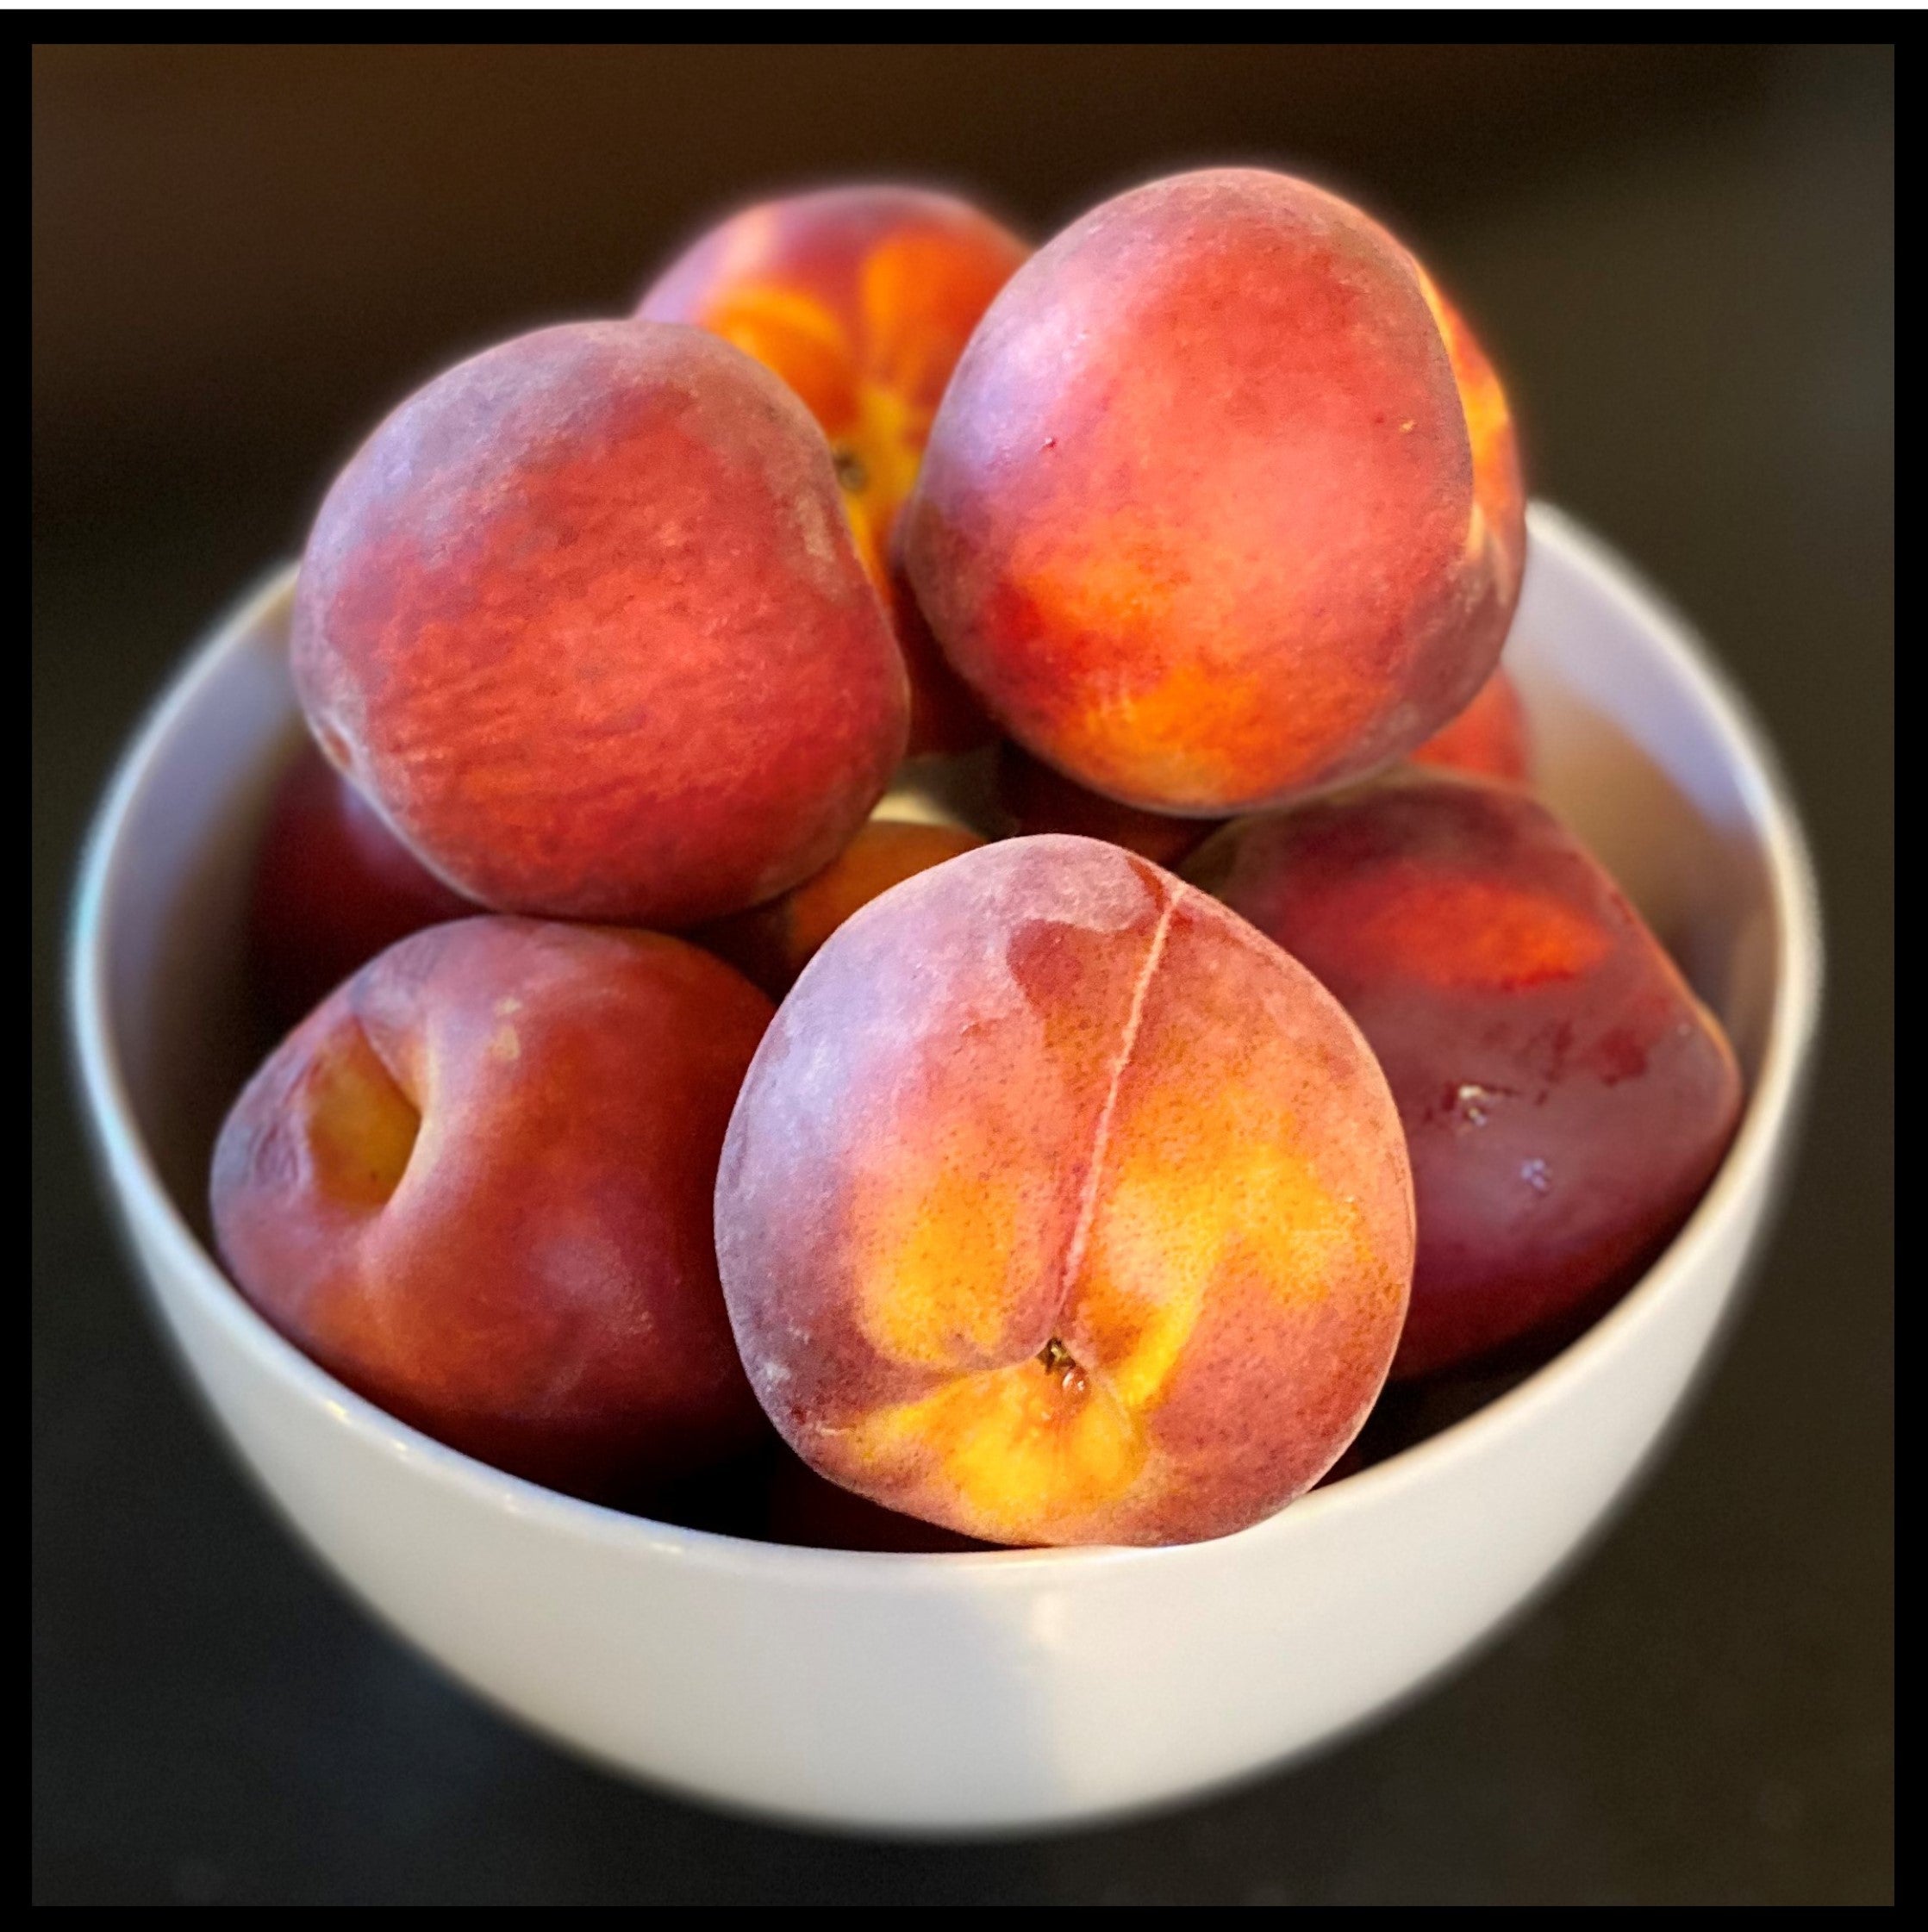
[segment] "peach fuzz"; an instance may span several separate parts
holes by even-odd
[[[823,1476],[887,1508],[997,1543],[1172,1542],[1221,1536],[1266,1517],[1313,1485],[1357,1430],[1382,1385],[1403,1319],[1413,1254],[1413,1211],[1403,1138],[1381,1073],[1350,1020],[1302,968],[1226,910],[1146,861],[1096,840],[1049,835],[996,843],[910,879],[848,920],[802,973],[758,1050],[733,1119],[718,1178],[716,1228],[726,1299],[752,1385],[789,1444]]]
[[[857,184],[779,197],[744,209],[701,236],[646,292],[636,313],[653,320],[694,324],[714,331],[774,371],[804,400],[830,441],[859,550],[891,608],[912,682],[911,752],[958,751],[989,740],[995,731],[944,659],[893,564],[892,530],[915,477],[933,414],[965,343],[990,301],[1029,252],[1023,241],[968,203],[945,194],[895,184]]]
[[[1532,757],[1528,721],[1517,689],[1503,669],[1496,670],[1465,710],[1411,754],[1411,763],[1517,783],[1529,782],[1532,776]]]
[[[428,925],[471,915],[477,908],[426,870],[386,827],[375,810],[306,742],[276,789],[256,863],[250,902],[248,941],[252,976],[265,1013],[280,1030],[292,1025],[340,982],[390,944]]]
[[[1410,751],[1463,708],[1494,667],[1518,596],[1525,512],[1505,401],[1484,358],[1401,246],[1357,209],[1306,183],[1257,170],[1214,170],[1176,177],[1122,195],[1082,218],[1021,267],[988,310],[945,394],[902,528],[902,554],[913,588],[947,656],[1001,725],[1030,751],[1089,788],[1139,807],[1212,818],[1263,806],[1374,770]]]
[[[718,1156],[735,1093],[772,1010],[762,994],[727,967],[684,942],[655,935],[484,916],[435,927],[394,945],[333,994],[272,1054],[235,1102],[216,1144],[210,1195],[219,1250],[240,1292],[290,1340],[361,1394],[441,1441],[505,1469],[577,1495],[620,1500],[754,1442],[763,1428],[732,1343],[715,1269],[709,1210]]]
[[[323,502],[301,564],[291,645],[296,685],[316,739],[420,859],[451,885],[495,909],[665,926],[690,925],[774,895],[827,864],[866,818],[903,751],[908,707],[904,672],[883,608],[855,552],[823,439],[796,398],[769,372],[718,338],[696,330],[632,321],[561,325],[510,340],[445,373],[399,407],[353,458]]]
[[[1016,834],[1064,833],[1102,839],[1167,867],[1175,866],[1206,838],[1220,821],[1182,818],[1142,810],[1091,792],[1031,756],[1008,739],[999,747],[995,776],[995,794]]]
[[[692,938],[743,972],[777,1000],[783,997],[802,969],[833,932],[858,909],[905,879],[985,844],[976,834],[952,826],[876,819],[869,822],[827,868],[775,901],[697,930]]]
[[[1357,1021],[1385,1070],[1407,1133],[1418,1205],[1419,1250],[1409,1315],[1394,1374],[1418,1376],[1470,1362],[1593,1315],[1675,1232],[1715,1172],[1737,1126],[1743,1095],[1737,1063],[1719,1026],[1606,873],[1545,807],[1519,788],[1410,769],[1370,787],[1289,813],[1238,821],[1201,848],[1184,869],[1314,972]]]

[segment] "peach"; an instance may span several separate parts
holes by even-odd
[[[777,900],[700,929],[692,936],[780,1000],[820,945],[858,909],[903,880],[986,843],[974,833],[948,826],[873,819],[825,869]]]
[[[427,872],[389,831],[373,808],[325,761],[313,745],[305,742],[276,790],[256,863],[250,905],[248,940],[253,975],[265,1011],[279,1029],[291,1026],[341,981],[392,943],[427,925],[471,915],[477,908]]]
[[[821,1475],[887,1508],[997,1543],[1169,1542],[1220,1536],[1269,1515],[1314,1483],[1357,1430],[1381,1386],[1402,1324],[1412,1258],[1413,1210],[1403,1139],[1382,1075],[1350,1020],[1303,968],[1203,894],[1113,844],[1044,835],[991,844],[911,878],[847,921],[804,970],[758,1050],[733,1118],[718,1179],[716,1229],[725,1297],[751,1383],[784,1439]]]
[[[851,539],[823,439],[793,394],[748,357],[702,331],[633,321],[557,326],[508,341],[445,373],[402,404],[353,458],[322,505],[302,560],[292,641],[295,677],[316,739],[418,857],[451,886],[496,909],[668,926],[690,925],[774,895],[827,864],[868,815],[903,751],[908,698],[899,651]]]
[[[1164,179],[1104,203],[1046,245],[1017,271],[988,310],[945,392],[902,528],[902,553],[912,586],[948,658],[1013,738],[1080,784],[1143,808],[1212,818],[1266,805],[1376,769],[1410,751],[1463,708],[1495,665],[1516,602],[1525,540],[1523,502],[1506,402],[1485,358],[1402,246],[1356,209],[1307,183],[1257,170],[1212,170]]]
[[[273,1053],[234,1103],[215,1150],[210,1196],[219,1249],[242,1294],[291,1342],[361,1394],[439,1439],[502,1468],[579,1495],[614,1499],[638,1493],[753,1442],[762,1426],[732,1343],[714,1263],[709,1202],[728,1112],[771,1009],[764,996],[728,967],[682,940],[640,933],[484,915],[418,932],[384,952],[326,1000]]]
[[[1413,763],[1519,783],[1528,782],[1532,773],[1528,721],[1516,687],[1503,669],[1497,669],[1463,712],[1410,754]]]
[[[1085,788],[1033,757],[1008,739],[999,748],[995,778],[997,800],[1019,835],[1058,832],[1103,839],[1166,867],[1176,866],[1222,822],[1170,816],[1126,805]]]
[[[1612,880],[1544,806],[1518,788],[1411,769],[1352,794],[1226,827],[1189,861],[1185,872],[1301,960],[1341,1001],[1373,1046],[1396,1097],[1410,1147],[1419,1220],[1413,1302],[1394,1374],[1413,1376],[1490,1356],[1494,1350],[1593,1312],[1676,1231],[1718,1168],[1738,1121],[1742,1081],[1723,1032]]]
[[[910,689],[910,721],[907,756],[949,757],[970,751],[996,741],[998,728],[965,683],[951,667],[912,592],[894,545],[883,592],[902,653]]]
[[[830,440],[859,549],[892,609],[912,681],[911,751],[958,751],[989,740],[994,729],[945,663],[893,564],[892,529],[918,470],[932,419],[958,359],[985,308],[1029,252],[1018,238],[969,203],[950,196],[899,185],[864,184],[803,193],[757,204],[701,236],[646,291],[636,313],[658,321],[696,324],[721,334],[779,374],[806,402]]]

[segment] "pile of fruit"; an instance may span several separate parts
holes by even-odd
[[[1355,207],[1288,176],[1234,169],[1170,178],[1106,202],[1037,251],[952,197],[886,186],[818,192],[750,209],[705,235],[649,288],[633,318],[548,327],[475,355],[404,401],[351,460],[321,507],[298,574],[291,665],[316,746],[286,779],[262,849],[254,911],[258,981],[289,1032],[234,1103],[213,1161],[213,1223],[240,1292],[342,1382],[447,1444],[565,1493],[652,1512],[708,1470],[759,1471],[766,1534],[869,1547],[1187,1542],[1239,1530],[1286,1505],[1335,1468],[1390,1387],[1545,1355],[1622,1292],[1692,1210],[1735,1131],[1742,1084],[1721,1031],[1605,872],[1532,793],[1526,717],[1500,662],[1525,563],[1524,494],[1508,406],[1482,349],[1411,254]],[[896,801],[971,795],[986,801],[971,826]]]

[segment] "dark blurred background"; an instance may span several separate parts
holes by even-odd
[[[1892,52],[1881,47],[39,47],[34,59],[34,1887],[41,1903],[1877,1903],[1892,1898]],[[1275,159],[1354,194],[1413,243],[1479,324],[1524,417],[1535,486],[1618,542],[1701,625],[1778,737],[1817,840],[1830,937],[1830,1010],[1808,1143],[1754,1302],[1673,1454],[1610,1537],[1554,1596],[1445,1689],[1316,1763],[1160,1819],[1031,1842],[935,1848],[821,1839],[710,1815],[567,1761],[477,1707],[363,1620],[304,1561],[232,1474],[149,1334],[85,1163],[59,1044],[59,953],[77,841],[116,747],[183,648],[252,575],[293,549],[332,470],[386,405],[460,352],[546,318],[622,311],[664,252],[718,209],[771,189],[848,174],[900,173],[959,185],[1040,235],[1114,188],[1185,163]]]

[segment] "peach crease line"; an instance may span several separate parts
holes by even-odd
[[[1061,1311],[1081,1269],[1096,1209],[1098,1193],[1115,1109],[1125,1074],[1136,1048],[1150,984],[1161,962],[1177,907],[1178,893],[1160,882],[1166,900],[1134,985],[1124,1026],[1120,1047],[1111,1070],[1107,1092],[1099,1112],[1076,1218],[1068,1248],[1061,1281],[1060,1305]]]

